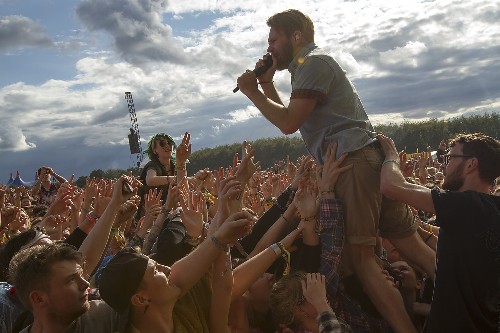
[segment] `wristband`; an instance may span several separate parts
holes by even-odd
[[[212,243],[217,247],[223,251],[227,253],[228,251],[229,253],[229,249],[227,245],[225,245],[218,240],[215,236],[216,235],[212,235],[210,239],[211,239]]]
[[[92,214],[90,214],[94,212],[91,211],[86,214],[87,221],[88,220],[94,224],[95,225],[97,221],[97,218]]]
[[[276,256],[277,257],[281,256],[282,252],[282,251],[278,244],[276,243],[273,244],[269,247],[275,252]]]

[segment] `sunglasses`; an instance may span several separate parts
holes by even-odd
[[[171,146],[169,142],[164,140],[160,140],[159,143],[160,147],[162,147],[162,148],[166,146]]]

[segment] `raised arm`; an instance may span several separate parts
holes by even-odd
[[[106,246],[111,230],[114,221],[121,205],[124,203],[137,192],[138,183],[133,183],[132,180],[125,176],[121,176],[113,185],[111,200],[91,231],[82,244],[79,250],[85,257],[84,276],[88,278],[98,263]],[[134,193],[123,193],[123,183],[126,181],[134,187]],[[107,188],[103,190],[107,192],[111,190]],[[96,202],[96,209],[98,209],[98,205]]]
[[[265,117],[285,134],[291,134],[297,131],[297,130],[314,109],[317,103],[316,99],[295,98],[290,100],[289,106],[286,108],[279,98],[269,73],[274,73],[271,69],[259,77],[259,81],[265,93],[265,94],[258,89],[258,83],[254,72],[248,70],[238,78],[237,82],[240,89],[253,103]]]
[[[187,179],[187,172],[186,165],[187,161],[191,154],[190,133],[186,132],[183,138],[181,143],[176,149],[176,160],[177,186],[179,187],[180,191],[186,194],[189,189],[189,185]]]
[[[380,189],[383,195],[384,195],[391,199],[400,201],[418,209],[428,212],[434,213],[435,211],[430,189],[420,185],[407,183],[400,170],[399,163],[399,157],[393,140],[381,134],[378,134],[377,138],[381,144],[385,154],[385,159],[382,165]]]
[[[283,255],[283,249],[289,252],[293,251],[293,242],[302,232],[302,228],[298,228],[289,233],[281,242],[275,243],[253,257],[244,262],[233,271],[234,282],[232,294],[232,298],[233,300],[247,291],[254,282],[267,271],[268,268],[273,264],[275,260]]]
[[[228,252],[228,244],[234,243],[236,240],[249,233],[255,221],[254,217],[249,212],[240,212],[231,215],[212,236],[203,241],[197,248],[188,255],[175,263],[171,268],[170,281],[181,289],[181,296],[185,294],[208,270],[212,265],[215,259],[223,252]]]

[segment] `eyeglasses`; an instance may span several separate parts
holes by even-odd
[[[469,158],[476,157],[472,155],[468,155],[450,154],[445,154],[444,157],[444,164],[447,166],[451,158]]]

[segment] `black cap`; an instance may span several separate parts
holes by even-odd
[[[103,270],[100,278],[99,287],[99,292],[103,300],[119,313],[123,313],[127,309],[130,304],[130,300],[132,296],[137,290],[144,276],[149,259],[147,256],[138,253],[131,248],[125,248],[117,253],[109,262]]]

